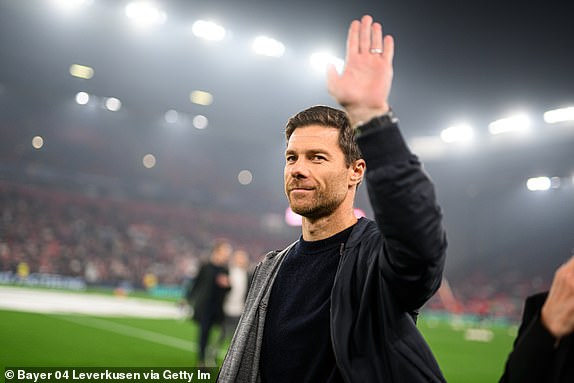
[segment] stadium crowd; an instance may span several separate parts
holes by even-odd
[[[225,238],[238,247],[246,249],[254,262],[267,251],[288,244],[293,236],[290,232],[272,235],[263,229],[260,217],[228,212],[224,213],[195,207],[168,205],[156,202],[89,196],[83,193],[15,183],[0,182],[0,272],[10,272],[20,276],[32,273],[56,274],[83,278],[88,285],[115,287],[126,284],[135,288],[146,288],[151,284],[180,285],[196,274],[201,262],[207,258],[211,244],[218,238]],[[494,276],[491,271],[477,268],[471,273],[460,277],[448,275],[444,288],[427,304],[426,309],[471,314],[486,318],[504,317],[516,320],[520,317],[522,301],[525,296],[548,287],[550,282],[535,275],[521,275],[509,273]],[[443,292],[446,287],[450,288],[450,295]]]
[[[195,273],[199,262],[206,256],[210,246],[215,239],[223,237],[255,256],[261,254],[272,245],[273,237],[268,234],[257,236],[261,222],[254,216],[226,214],[179,206],[164,206],[142,201],[120,201],[107,198],[96,198],[77,193],[52,190],[39,187],[0,183],[0,271],[10,271],[21,274],[42,273],[82,277],[90,285],[114,286],[127,282],[137,288],[146,287],[152,275],[154,282],[165,284],[180,284]]]

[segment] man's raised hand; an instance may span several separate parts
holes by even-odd
[[[364,15],[360,21],[354,20],[351,24],[348,32],[346,61],[343,73],[339,74],[333,66],[328,67],[327,82],[329,92],[335,99],[347,112],[353,126],[385,113],[389,110],[388,100],[391,89],[393,74],[392,62],[394,53],[394,41],[391,35],[384,36],[381,23],[373,22],[372,16]]]

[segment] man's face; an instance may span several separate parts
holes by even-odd
[[[230,244],[225,243],[220,245],[215,249],[213,254],[212,257],[213,263],[217,264],[218,265],[226,265],[229,260],[232,250],[232,248]]]
[[[345,165],[345,156],[338,143],[339,131],[333,128],[316,125],[305,126],[295,129],[288,142],[285,156],[286,160],[284,174],[285,192],[290,204],[291,209],[296,213],[305,217],[314,219],[324,217],[333,213],[347,197],[350,188],[349,179],[352,170]]]

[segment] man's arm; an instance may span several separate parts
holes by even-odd
[[[514,342],[513,349],[508,358],[505,365],[504,373],[499,382],[502,383],[517,383],[540,382],[549,377],[550,367],[556,350],[554,347],[556,340],[543,325],[541,319],[541,308],[547,296],[547,292],[529,297],[526,301],[518,334]]]
[[[541,311],[541,319],[544,325],[552,335],[558,338],[574,333],[574,257],[572,257],[556,271],[548,297]]]
[[[542,381],[549,376],[552,364],[560,348],[562,338],[574,334],[574,256],[557,270],[548,294],[538,294],[527,299],[520,328],[512,350],[506,362],[504,374],[501,379],[500,383],[525,382],[535,382]]]
[[[442,212],[437,203],[433,184],[422,168],[421,162],[409,150],[396,124],[387,124],[376,119],[370,122],[367,132],[358,137],[357,141],[367,165],[366,180],[368,194],[378,227],[383,236],[382,249],[379,249],[379,268],[385,280],[392,289],[392,293],[405,311],[418,310],[436,291],[440,285],[446,254],[447,240],[442,224]]]
[[[409,150],[394,120],[380,117],[390,111],[388,100],[392,84],[393,72],[394,39],[390,36],[383,36],[382,25],[374,22],[370,16],[365,16],[359,21],[353,20],[348,33],[346,64],[344,71],[340,75],[331,67],[328,74],[328,88],[330,93],[345,109],[354,127],[361,126],[363,133],[358,137],[357,141],[367,165],[367,187],[377,222],[385,240],[385,250],[381,250],[380,269],[385,278],[393,288],[393,292],[406,311],[418,308],[438,289],[442,276],[446,247],[446,239],[442,226],[442,214],[436,202],[433,184],[422,169],[420,162]]]

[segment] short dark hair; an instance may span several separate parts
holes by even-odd
[[[217,238],[212,244],[211,249],[211,253],[214,253],[220,250],[222,247],[227,246],[231,246],[231,244],[227,239],[223,238]]]
[[[362,157],[359,149],[355,141],[355,133],[345,112],[331,107],[321,105],[317,105],[304,110],[291,117],[286,124],[285,133],[288,142],[295,129],[311,125],[317,125],[334,128],[339,130],[339,145],[345,156],[345,161],[347,166],[351,166],[354,162]]]

